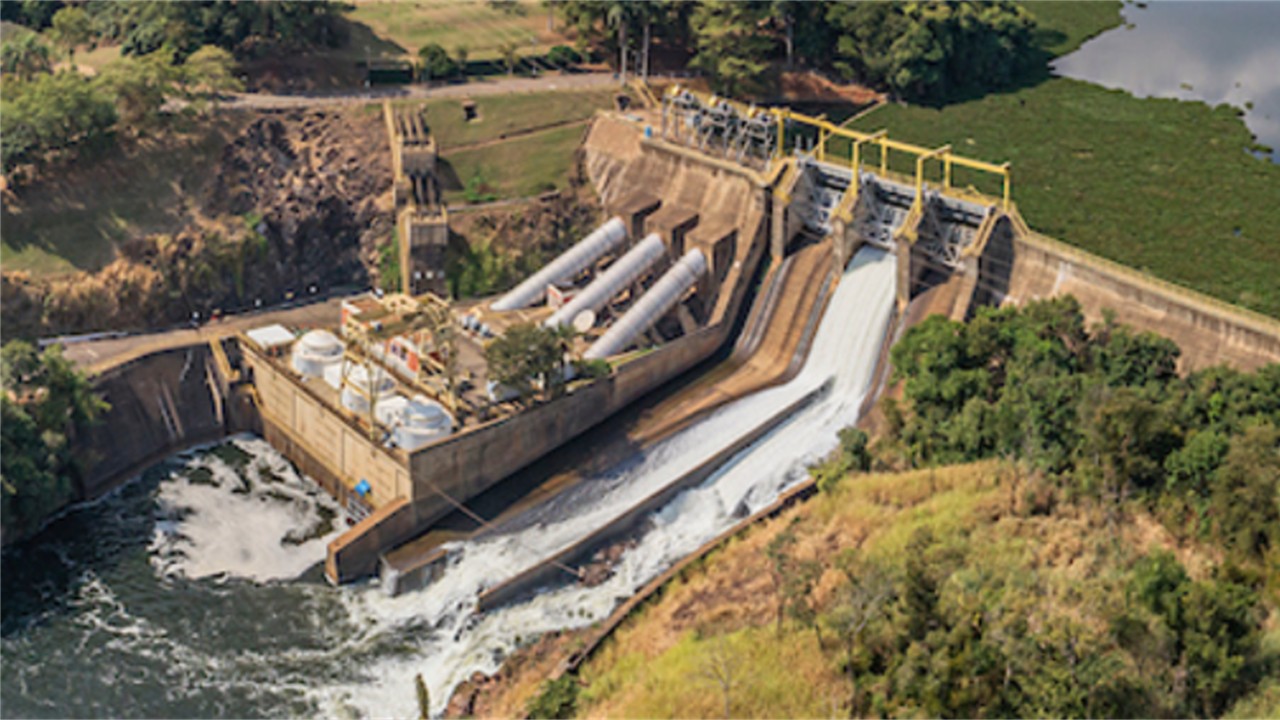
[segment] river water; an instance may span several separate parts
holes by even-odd
[[[1126,25],[1105,32],[1053,64],[1057,74],[1125,90],[1141,97],[1152,96],[1204,101],[1212,105],[1227,103],[1245,110],[1244,120],[1259,142],[1272,148],[1271,159],[1280,163],[1280,3],[1203,0],[1195,2],[1156,1],[1141,5],[1126,3],[1122,11]]]
[[[423,674],[437,714],[454,687],[477,670],[492,674],[511,650],[547,631],[584,626],[603,618],[624,598],[744,515],[768,504],[837,444],[836,431],[857,419],[893,305],[894,259],[881,251],[864,248],[847,269],[818,328],[808,363],[792,382],[744,398],[507,525],[451,548],[446,572],[425,590],[390,598],[374,583],[332,589],[320,577],[324,546],[343,527],[333,502],[262,441],[248,436],[172,458],[99,502],[74,509],[34,540],[4,554],[0,686],[7,716],[417,716],[414,674]],[[477,594],[547,557],[608,521],[622,508],[659,488],[799,397],[827,384],[830,389],[698,487],[682,493],[654,514],[604,584],[589,588],[569,584],[480,615],[474,613]]]

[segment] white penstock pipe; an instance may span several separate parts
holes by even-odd
[[[660,236],[655,233],[649,235],[625,254],[570,301],[556,311],[544,324],[548,327],[571,324],[578,315],[585,311],[598,311],[616,295],[652,268],[665,254],[665,245]]]
[[[606,358],[622,351],[638,336],[662,318],[700,278],[707,270],[706,259],[702,252],[696,248],[689,251],[673,266],[595,343],[584,354],[584,358],[589,360]]]
[[[569,279],[607,253],[623,245],[627,237],[626,226],[620,217],[614,217],[602,225],[581,241],[496,301],[490,307],[498,312],[525,308],[541,299],[545,293],[547,286]]]

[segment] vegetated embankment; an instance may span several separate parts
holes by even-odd
[[[17,271],[3,273],[3,319],[6,337],[38,336],[108,330],[153,328],[211,314],[275,303],[293,296],[347,284],[366,286],[376,274],[377,244],[392,236],[390,155],[383,125],[376,114],[354,110],[256,114],[220,151],[213,171],[175,199],[192,207],[169,230],[132,238],[118,244],[117,258],[101,270],[47,278]]]

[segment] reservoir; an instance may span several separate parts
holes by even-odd
[[[1258,142],[1271,148],[1271,160],[1280,161],[1280,51],[1277,33],[1280,29],[1280,3],[1269,2],[1204,1],[1198,2],[1158,2],[1124,5],[1125,24],[1086,42],[1080,49],[1056,61],[1052,67],[1057,74],[1131,92],[1138,97],[1163,97],[1203,101],[1211,105],[1226,103],[1245,110],[1244,120]]]

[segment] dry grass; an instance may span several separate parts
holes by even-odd
[[[1109,611],[1084,598],[1113,598],[1131,562],[1157,547],[1174,551],[1193,576],[1204,576],[1214,560],[1197,547],[1180,545],[1157,521],[1138,511],[1114,524],[1101,507],[1059,504],[1047,514],[1036,514],[1025,499],[1030,478],[995,461],[945,468],[850,478],[829,495],[822,495],[744,533],[672,582],[657,599],[631,617],[580,673],[587,686],[579,705],[579,714],[604,717],[708,717],[723,714],[719,688],[704,677],[715,636],[725,637],[741,667],[743,682],[734,692],[734,716],[805,717],[838,713],[848,687],[827,654],[820,652],[813,632],[789,625],[780,636],[774,633],[775,597],[764,547],[780,532],[790,527],[796,538],[795,556],[820,561],[826,570],[814,593],[823,604],[843,580],[835,565],[836,556],[847,549],[891,567],[901,566],[907,542],[918,528],[928,527],[941,545],[965,550],[964,569],[1000,573],[1032,572],[1042,583],[1032,624],[1055,622],[1066,616],[1101,631]]]

